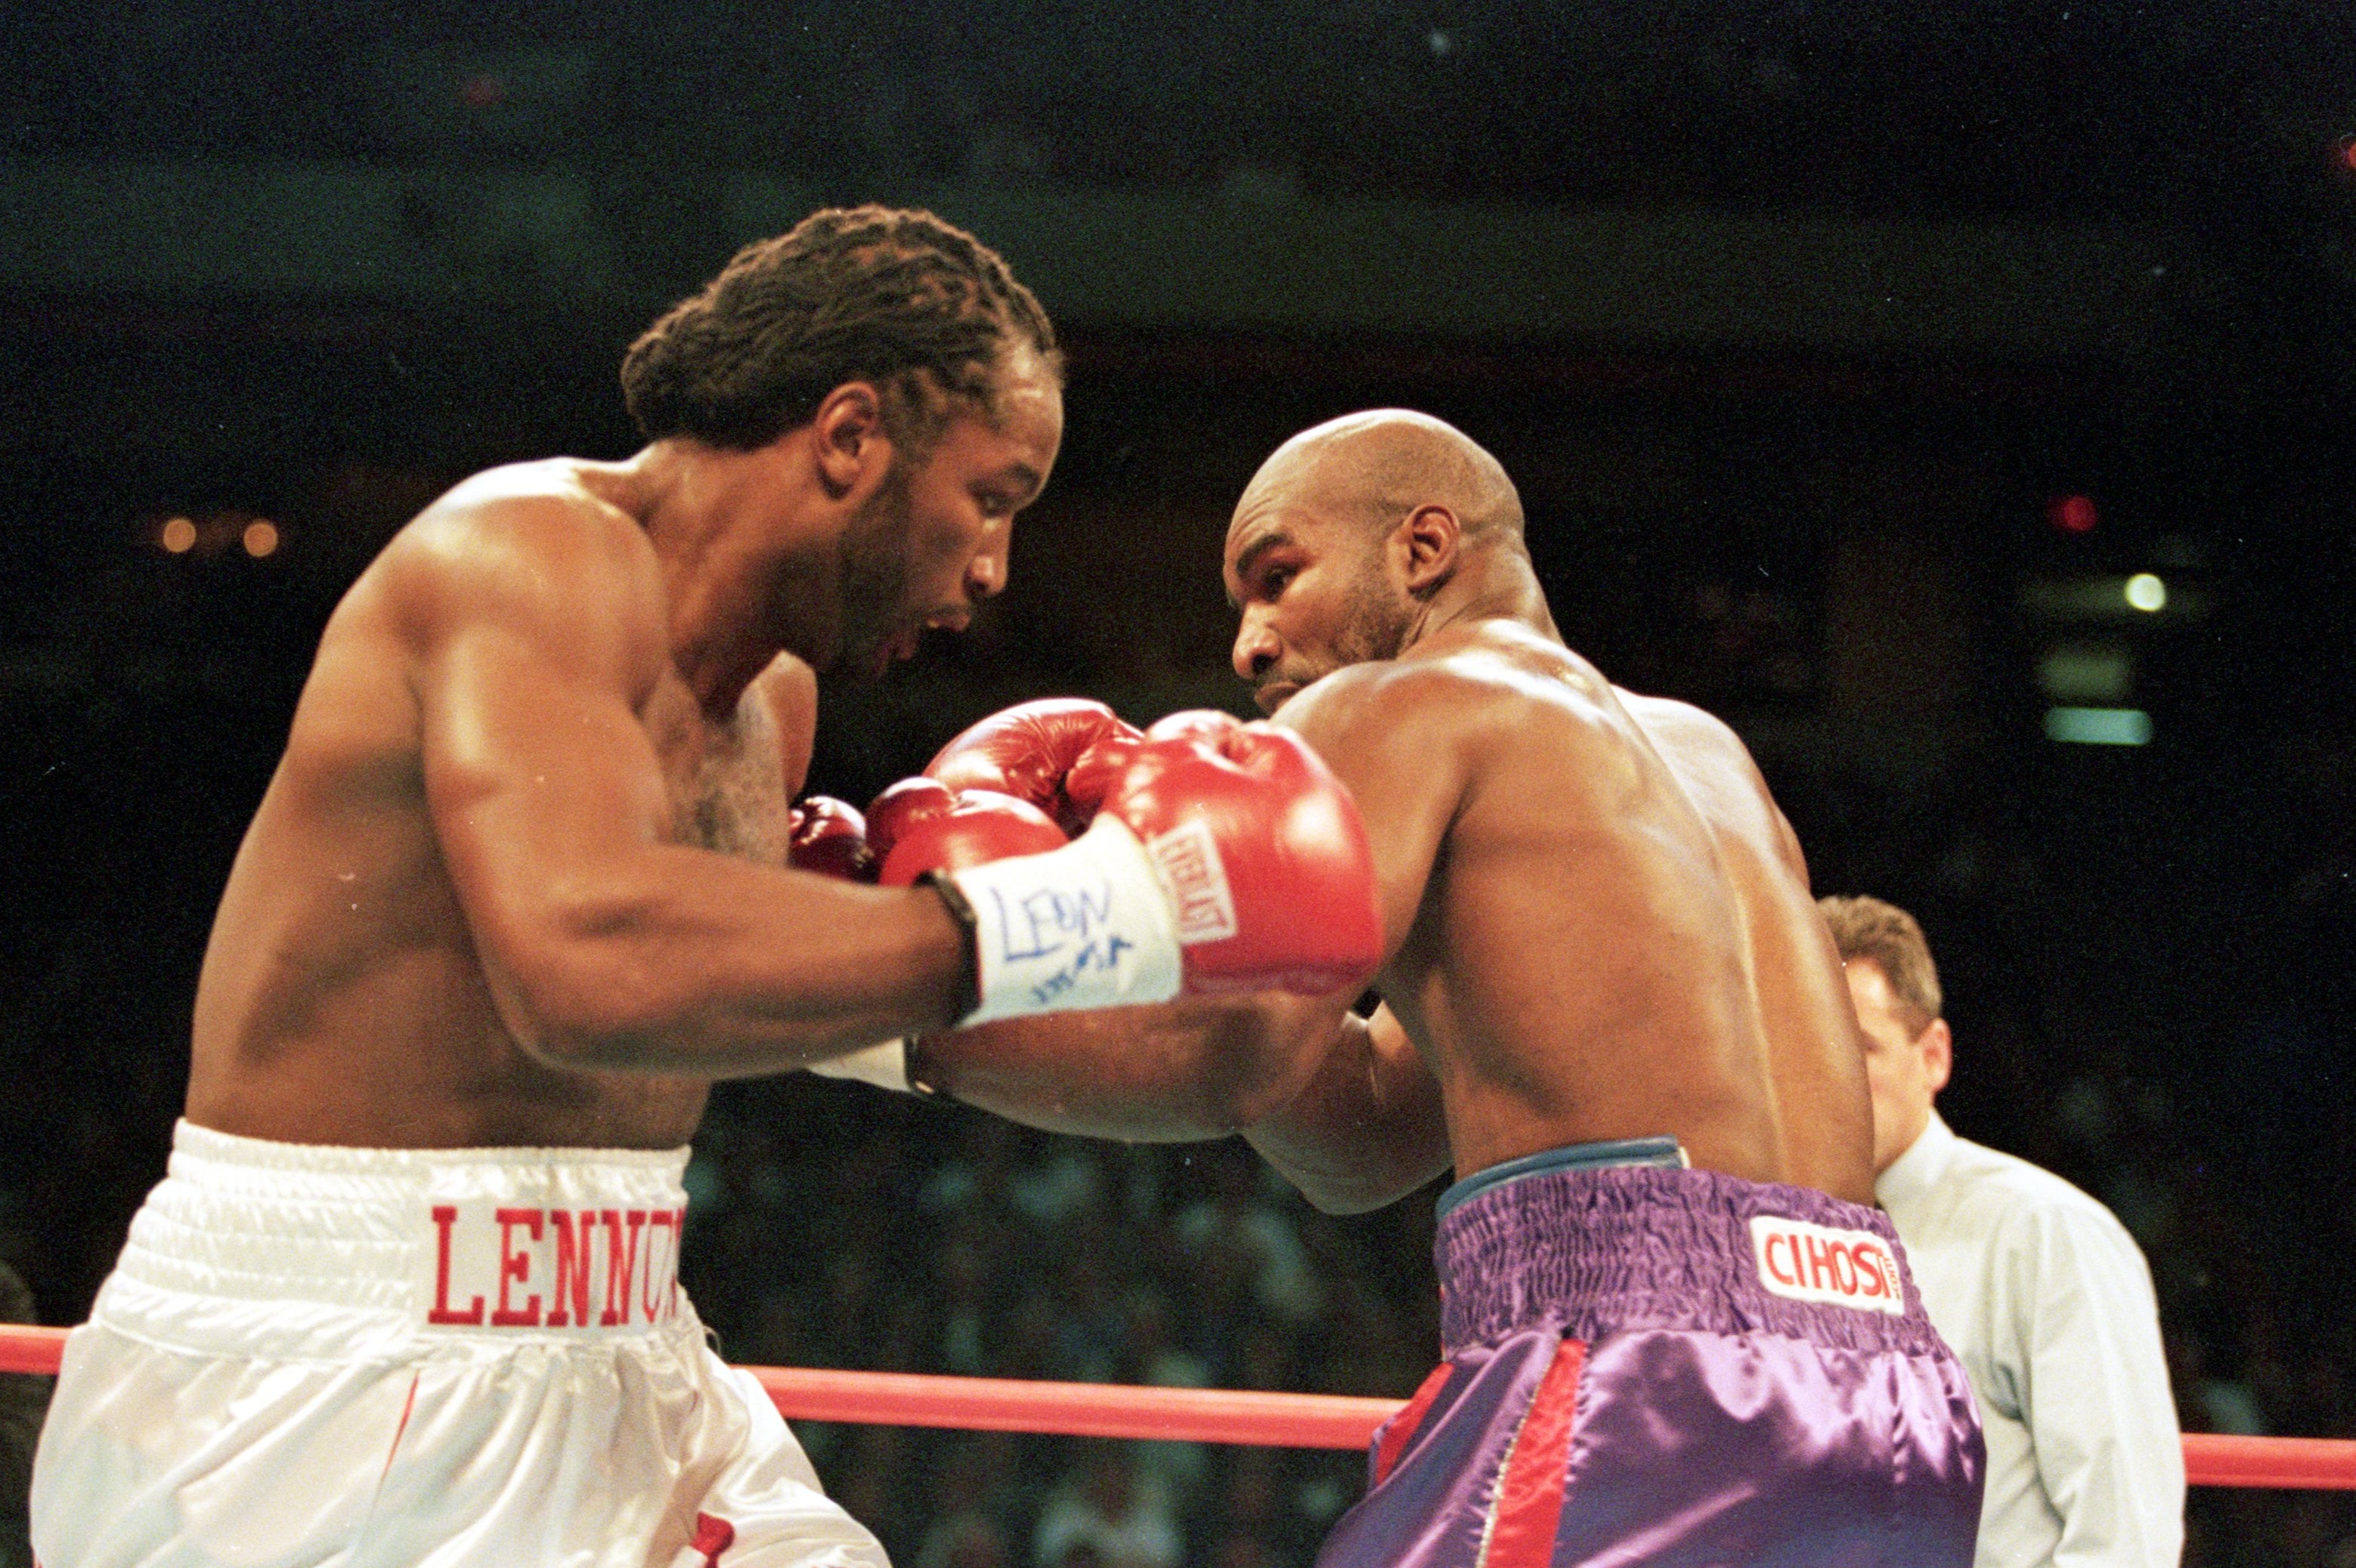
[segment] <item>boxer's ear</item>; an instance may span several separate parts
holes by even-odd
[[[837,388],[821,401],[810,425],[819,473],[830,495],[839,499],[864,487],[889,470],[893,451],[884,425],[882,396],[876,387],[866,381],[851,381]]]
[[[1415,509],[1394,530],[1391,546],[1401,564],[1406,588],[1410,594],[1421,597],[1440,588],[1451,577],[1458,562],[1462,533],[1462,522],[1448,507],[1429,503]]]

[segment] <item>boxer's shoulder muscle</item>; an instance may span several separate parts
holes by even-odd
[[[1511,736],[1516,703],[1509,683],[1499,680],[1495,672],[1451,659],[1412,658],[1348,666],[1305,688],[1280,711],[1279,720],[1301,734],[1350,789],[1365,824],[1380,879],[1385,924],[1394,954],[1421,918],[1426,891],[1444,843],[1456,829]]]
[[[566,464],[537,463],[490,470],[461,484],[436,501],[402,531],[355,587],[355,600],[366,592],[413,656],[427,661],[474,636],[528,637],[542,656],[580,661],[590,670],[622,683],[640,699],[652,688],[664,664],[662,581],[653,549],[637,520],[570,480]]]
[[[1511,695],[1491,669],[1457,658],[1406,658],[1350,665],[1308,686],[1280,710],[1279,721],[1296,731],[1337,766],[1342,759],[1391,754],[1419,759],[1426,772],[1459,743],[1476,740],[1495,727]]]
[[[1481,694],[1457,673],[1439,665],[1393,660],[1347,666],[1304,688],[1280,710],[1277,721],[1299,733],[1355,793],[1377,844],[1386,837],[1381,816],[1395,816],[1401,801],[1412,799],[1423,806],[1450,812],[1472,769],[1471,750],[1485,728]]]
[[[1764,780],[1743,741],[1731,727],[1700,709],[1670,699],[1618,690],[1620,700],[1643,730],[1707,820],[1762,846],[1805,876],[1797,838],[1774,803]]]

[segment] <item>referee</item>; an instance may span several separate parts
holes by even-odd
[[[1932,1107],[1952,1068],[1952,1043],[1934,965],[1919,924],[1903,910],[1869,896],[1819,901],[1840,952],[1865,1037],[1875,1120],[1876,1196],[1901,1236],[1929,1317],[1965,1364],[1979,1402],[1988,1456],[1976,1567],[2175,1568],[2182,1550],[2185,1481],[2180,1435],[2169,1385],[2150,1275],[2136,1243],[2107,1209],[2075,1187],[2028,1162],[1958,1137]]]

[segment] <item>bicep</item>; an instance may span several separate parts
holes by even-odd
[[[544,899],[562,893],[599,863],[668,836],[669,806],[659,760],[636,711],[644,681],[629,621],[626,585],[555,574],[573,592],[555,592],[549,576],[496,560],[443,591],[436,622],[417,666],[426,803],[449,873],[477,933],[497,948],[508,926]]]
[[[1246,1138],[1318,1207],[1331,1212],[1359,1212],[1396,1201],[1449,1168],[1452,1159],[1440,1085],[1387,1005],[1366,1019],[1343,1016],[1301,1091],[1281,1109],[1247,1130]]]

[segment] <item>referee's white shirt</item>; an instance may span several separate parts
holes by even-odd
[[[2182,1551],[2185,1480],[2180,1436],[2159,1335],[2155,1292],[2142,1252],[2109,1210],[2065,1180],[2023,1160],[1957,1137],[1934,1111],[1922,1136],[1877,1179],[1876,1195],[1898,1231],[1930,1319],[1962,1360],[1976,1393],[1986,1435],[1987,1468],[1976,1568],[2175,1567]]]

